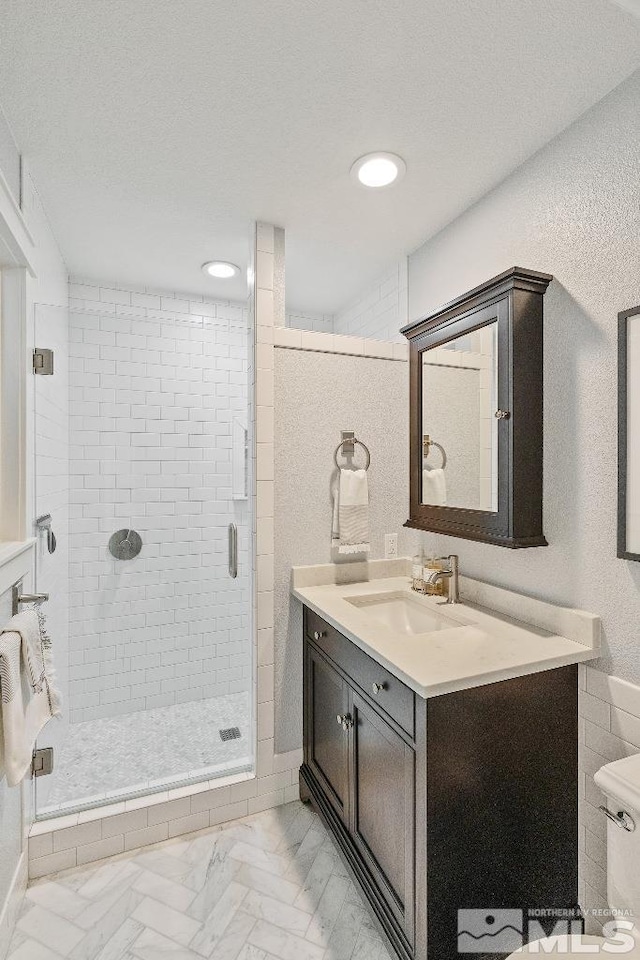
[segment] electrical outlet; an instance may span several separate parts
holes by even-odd
[[[384,539],[385,547],[385,558],[390,559],[397,558],[398,554],[398,537],[396,533],[391,534],[386,534]]]

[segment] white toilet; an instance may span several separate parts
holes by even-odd
[[[633,928],[610,933],[609,937],[581,936],[560,936],[534,941],[509,956],[517,960],[524,955],[553,956],[572,958],[607,957],[620,956],[640,960],[640,754],[604,765],[595,775],[594,779],[606,798],[607,817],[607,898],[609,907],[616,912],[618,919],[633,923]]]

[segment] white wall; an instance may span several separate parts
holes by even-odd
[[[640,303],[640,164],[637,145],[640,140],[640,75],[639,71],[409,259],[409,313],[414,319],[514,264],[552,273],[555,277],[545,296],[544,427],[544,529],[549,547],[518,551],[425,534],[427,542],[441,553],[458,552],[465,573],[536,596],[590,610],[603,618],[603,650],[598,669],[633,682],[635,715],[640,699],[640,564],[616,559],[617,421],[617,311]],[[616,739],[608,732],[609,710],[583,698],[583,711],[591,709],[595,716],[583,727],[581,828],[583,905],[596,907],[604,896],[604,817],[596,808],[601,798],[591,779],[596,767],[620,754],[640,750],[637,721],[628,720]],[[607,678],[592,669],[590,675],[600,691]]]
[[[34,480],[36,461],[35,435],[50,433],[40,408],[35,407],[35,378],[27,377],[27,534],[31,536],[31,524],[43,502],[51,503],[59,521],[60,551],[56,556],[56,565],[45,571],[37,567],[37,589],[52,588],[52,601],[48,610],[48,628],[54,644],[54,655],[58,664],[63,666],[66,653],[66,597],[68,573],[65,560],[66,520],[68,501],[66,494],[67,463],[63,446],[58,457],[50,459],[50,468],[45,470],[40,490],[36,491]],[[26,352],[24,364],[30,366],[36,323],[42,336],[51,333],[53,346],[57,345],[65,325],[68,296],[66,270],[31,178],[27,174],[22,185],[22,213],[35,244],[29,252],[36,272],[36,277],[26,276]],[[0,913],[7,908],[0,922],[0,957],[6,948],[10,931],[10,921],[15,914],[26,877],[26,837],[33,815],[33,782],[27,779],[20,788],[8,788],[4,777],[0,782]],[[55,412],[50,410],[51,436],[59,436],[60,424],[64,422],[64,400],[67,388],[63,363],[59,379],[50,378],[49,389],[58,406]],[[14,194],[21,192],[16,187],[16,163],[9,139],[3,134],[5,145],[11,154],[12,173],[8,178]],[[10,613],[10,597],[5,593],[0,599],[0,619],[5,623]],[[24,582],[27,589],[35,585],[31,577]],[[56,315],[50,329],[47,321]]]
[[[0,170],[15,201],[20,203],[20,155],[16,144],[3,112],[0,106]]]
[[[247,422],[247,309],[237,304],[184,298],[143,290],[79,282],[71,284],[71,336],[70,353],[71,513],[70,706],[72,723],[247,690],[251,684],[247,562],[247,501],[232,499],[232,426],[235,419]],[[116,561],[107,550],[111,533],[132,526],[144,540],[141,555],[129,561]],[[227,525],[235,520],[240,534],[240,577],[231,581],[227,569]]]
[[[21,891],[14,891],[14,886],[22,887],[26,886],[26,864],[23,877],[16,878],[16,872],[20,873],[21,858],[25,847],[24,834],[27,828],[27,822],[23,827],[22,804],[22,790],[18,788],[9,788],[4,777],[0,781],[0,957],[4,957],[10,940],[11,926],[15,920],[16,911],[15,902]],[[0,596],[0,616],[4,624],[11,615],[11,596],[9,591]],[[25,788],[30,787],[30,781]]]
[[[400,328],[407,323],[407,259],[402,258],[358,296],[355,301],[336,313],[333,324],[333,332],[337,334],[358,336],[393,341],[405,341],[399,333]]]
[[[300,603],[290,596],[290,566],[338,561],[331,549],[332,502],[330,484],[336,478],[334,451],[340,440],[340,430],[352,429],[367,444],[372,457],[369,471],[371,559],[384,557],[384,533],[398,533],[400,557],[410,552],[415,540],[414,532],[402,527],[408,515],[408,362],[303,350],[275,348],[275,515],[278,519],[275,532],[275,642],[276,746],[278,751],[294,750],[302,745],[302,628]]]

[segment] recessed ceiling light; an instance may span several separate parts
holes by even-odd
[[[351,174],[353,179],[365,186],[374,188],[388,186],[402,178],[406,170],[406,165],[402,158],[392,153],[378,152],[363,156],[356,160],[351,169]]]
[[[217,279],[230,279],[240,275],[240,268],[236,265],[232,263],[224,261],[211,261],[203,264],[202,269],[205,274]]]

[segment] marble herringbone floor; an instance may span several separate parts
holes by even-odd
[[[29,889],[9,953],[9,960],[243,960],[389,960],[389,956],[324,827],[310,808],[296,802],[251,817],[37,882]]]

